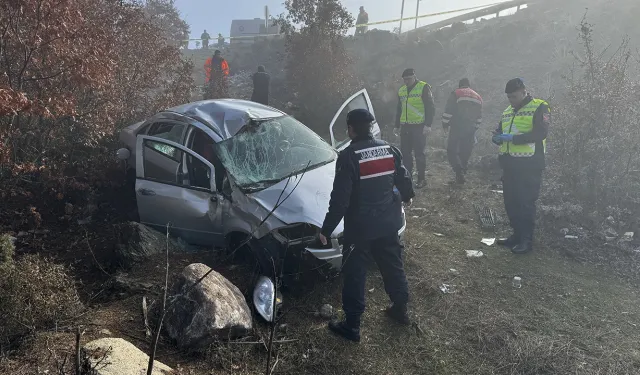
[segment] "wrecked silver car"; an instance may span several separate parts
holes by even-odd
[[[248,101],[231,99],[203,101],[183,105],[160,112],[146,121],[129,126],[121,132],[120,139],[127,147],[118,151],[118,157],[128,161],[128,165],[135,169],[135,186],[140,222],[163,230],[169,222],[173,234],[192,244],[230,248],[247,242],[260,266],[263,274],[272,275],[275,264],[290,254],[329,263],[335,269],[341,268],[343,223],[333,232],[330,244],[323,246],[316,237],[327,211],[335,172],[336,151],[348,147],[349,141],[344,132],[334,132],[334,123],[344,130],[346,113],[357,108],[373,109],[366,90],[362,90],[347,100],[337,112],[330,125],[331,145],[296,119],[276,109]],[[255,291],[273,290],[267,285],[258,285]],[[380,136],[379,124],[374,124],[374,135]]]

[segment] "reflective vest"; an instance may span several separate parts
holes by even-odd
[[[503,113],[502,118],[502,133],[515,135],[528,133],[532,132],[534,115],[538,108],[543,104],[548,105],[545,101],[538,99],[534,99],[517,111],[514,111],[513,107],[509,106]],[[536,143],[531,143],[515,145],[511,142],[504,142],[500,147],[500,155],[509,155],[515,157],[533,157],[536,151]],[[543,152],[546,152],[546,138],[543,142]]]
[[[402,86],[399,91],[399,96],[401,103],[402,110],[400,120],[400,124],[423,124],[425,121],[425,108],[422,100],[422,96],[425,86],[431,87],[426,82],[418,81],[410,93],[406,85]]]

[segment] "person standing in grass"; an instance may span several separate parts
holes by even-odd
[[[503,194],[505,207],[513,232],[510,237],[498,240],[498,244],[510,248],[514,254],[524,254],[533,250],[533,242],[536,213],[536,202],[539,197],[542,179],[542,174],[545,167],[546,140],[551,120],[549,104],[542,100],[533,98],[527,91],[522,78],[515,78],[508,82],[505,89],[510,105],[504,112],[492,139],[495,144],[499,146],[499,159],[503,172]]]
[[[336,164],[336,172],[328,211],[319,234],[320,241],[324,246],[344,217],[343,287],[342,298],[345,320],[329,322],[329,329],[334,333],[348,340],[360,342],[360,319],[365,310],[365,286],[369,255],[376,261],[382,275],[386,291],[393,304],[385,311],[388,317],[402,324],[410,324],[407,309],[409,293],[402,257],[403,248],[398,233],[403,224],[402,203],[410,204],[414,194],[411,178],[402,163],[402,155],[397,149],[384,141],[375,139],[370,130],[375,119],[367,109],[355,109],[347,114],[347,129],[351,144],[339,154]]]

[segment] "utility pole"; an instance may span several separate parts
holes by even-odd
[[[404,10],[405,0],[402,0],[401,16],[399,30],[400,35],[402,32],[402,27]]]
[[[419,8],[420,2],[422,0],[417,0],[416,15],[415,24],[414,28],[417,29],[418,25]]]

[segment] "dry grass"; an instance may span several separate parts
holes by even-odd
[[[36,255],[26,255],[8,264],[4,263],[0,270],[0,315],[2,323],[0,327],[0,344],[5,351],[25,336],[38,330],[47,330],[62,329],[64,323],[70,324],[72,319],[80,313],[82,306],[75,285],[75,281],[69,274],[66,268],[49,260]]]

